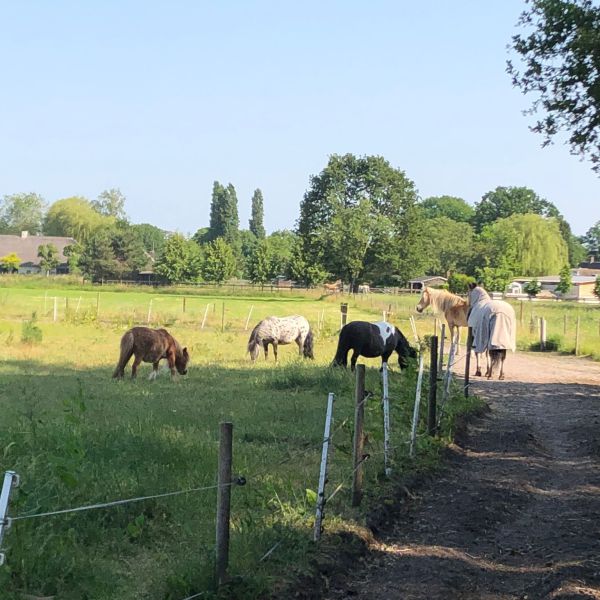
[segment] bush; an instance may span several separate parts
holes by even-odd
[[[475,283],[475,278],[464,274],[454,273],[449,276],[448,282],[448,288],[450,292],[457,294],[466,294],[468,291],[468,287],[469,283]]]
[[[556,336],[551,336],[546,340],[545,351],[550,352],[555,352],[561,350],[562,341],[560,337]],[[530,344],[530,351],[542,351],[540,341],[537,341]]]
[[[22,332],[21,339],[22,343],[25,343],[31,345],[41,343],[43,335],[41,329],[36,325],[37,319],[37,315],[34,311],[30,320],[23,321],[22,326]]]

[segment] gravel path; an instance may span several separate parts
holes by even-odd
[[[476,380],[473,391],[485,398],[492,410],[469,425],[468,432],[450,450],[446,471],[417,491],[418,497],[400,516],[391,531],[375,545],[365,565],[351,577],[330,590],[327,599],[494,599],[600,599],[600,364],[580,359],[549,355],[515,354],[506,359],[506,382]]]

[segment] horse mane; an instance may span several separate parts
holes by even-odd
[[[430,298],[430,303],[434,312],[442,312],[444,313],[450,309],[457,306],[464,306],[468,304],[468,301],[455,294],[443,289],[427,288]]]

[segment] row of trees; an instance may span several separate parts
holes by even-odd
[[[46,234],[73,237],[79,243],[67,249],[70,269],[97,280],[127,278],[152,265],[157,275],[168,282],[205,281],[221,282],[239,276],[261,284],[281,275],[311,285],[338,278],[355,285],[363,282],[386,285],[404,285],[408,279],[418,275],[464,273],[482,280],[489,288],[503,288],[515,275],[534,276],[556,273],[568,266],[574,266],[600,246],[600,221],[578,240],[554,204],[539,197],[533,190],[521,187],[499,187],[485,194],[473,207],[461,198],[442,196],[420,200],[414,183],[400,170],[392,167],[384,158],[376,156],[357,157],[349,154],[331,156],[323,171],[313,177],[300,205],[300,213],[295,231],[280,231],[267,235],[264,226],[264,199],[259,188],[254,192],[248,229],[240,229],[236,190],[232,184],[213,183],[209,225],[188,238],[180,234],[170,234],[151,224],[130,224],[125,211],[125,199],[119,190],[106,190],[93,202],[79,196],[60,200],[48,207],[36,193],[5,196],[0,206],[0,233],[17,233],[25,229]]]

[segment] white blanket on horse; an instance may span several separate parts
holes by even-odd
[[[478,354],[487,350],[504,349],[516,350],[516,322],[514,310],[511,305],[504,301],[491,300],[486,291],[481,288],[477,287],[470,294],[471,309],[468,320],[468,325],[473,328],[473,348]]]

